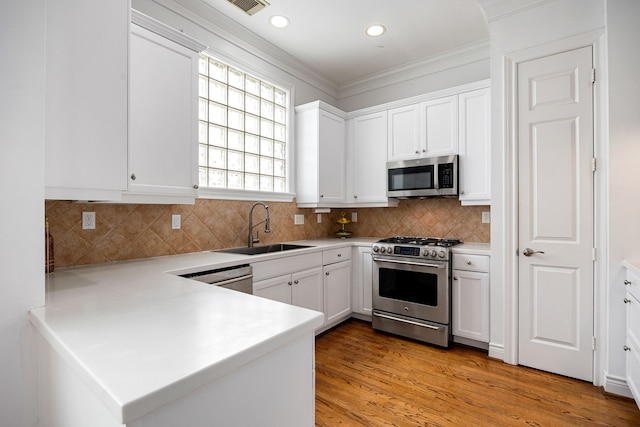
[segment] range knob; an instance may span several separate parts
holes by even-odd
[[[372,251],[376,253],[379,252],[379,247],[376,245],[375,244],[372,248]]]
[[[441,258],[445,258],[445,252],[446,251],[442,250],[440,252],[439,250],[438,256]]]
[[[435,257],[434,258],[437,256],[437,252],[434,248],[430,253],[431,257]]]
[[[393,247],[387,247],[387,253],[391,254],[392,252],[393,254]]]

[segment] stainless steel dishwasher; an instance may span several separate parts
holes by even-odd
[[[252,267],[247,264],[235,266],[208,270],[180,275],[182,277],[210,284],[238,291],[250,294],[253,294],[253,280]]]

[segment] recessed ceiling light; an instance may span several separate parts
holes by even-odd
[[[367,27],[366,31],[365,31],[368,36],[375,37],[379,36],[385,33],[386,29],[383,25],[379,24],[374,24]]]
[[[284,16],[279,15],[275,15],[270,18],[270,21],[271,25],[277,28],[284,28],[288,26],[290,22],[288,18]]]

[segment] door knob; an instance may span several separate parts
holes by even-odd
[[[533,249],[529,248],[525,248],[522,252],[522,254],[528,257],[536,253],[544,254],[546,252],[542,251],[534,251]]]

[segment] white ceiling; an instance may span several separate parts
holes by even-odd
[[[251,16],[226,0],[188,0],[188,2],[202,2],[289,54],[334,84],[340,86],[468,46],[489,40],[488,22],[476,0],[268,0],[271,5]],[[388,29],[382,37],[372,38],[365,35],[365,28],[372,23],[383,24]],[[292,23],[286,28],[278,29],[271,26],[269,20],[272,15],[286,15]]]

